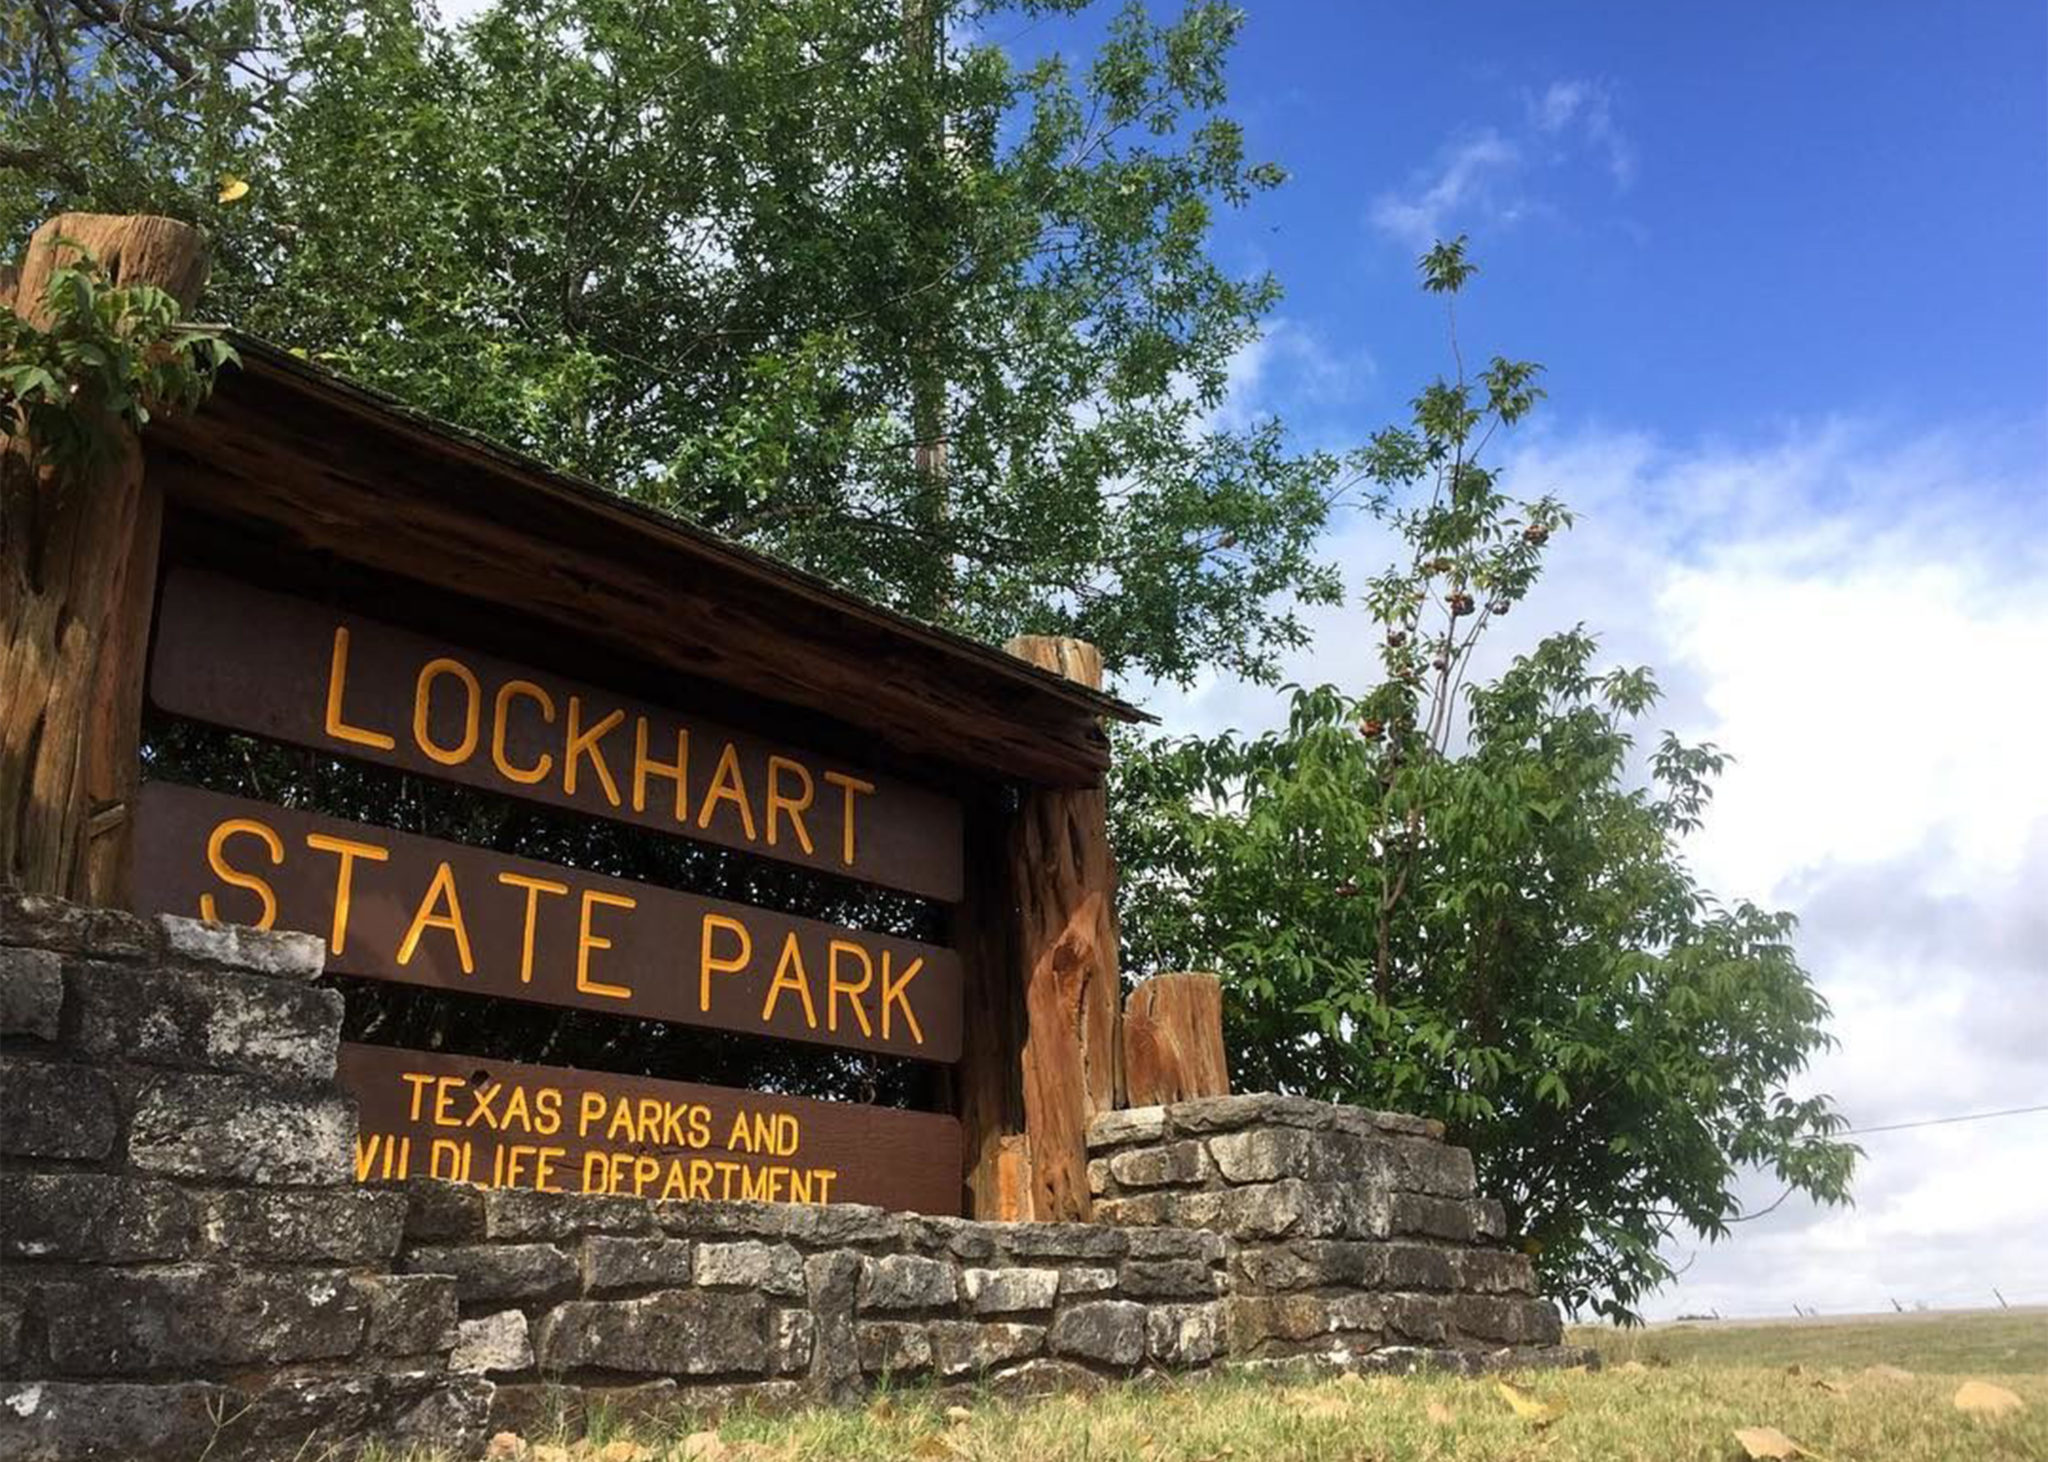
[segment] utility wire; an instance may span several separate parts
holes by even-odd
[[[1893,1124],[1859,1128],[1846,1128],[1841,1135],[1864,1135],[1970,1122],[2021,1115],[2048,1112],[2048,1104],[1958,1115]]]

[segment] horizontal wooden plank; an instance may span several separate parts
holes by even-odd
[[[635,1195],[645,1198],[872,1204],[899,1211],[956,1216],[960,1207],[960,1126],[952,1117],[627,1076],[344,1043],[340,1051],[338,1078],[360,1105],[355,1172],[364,1183],[428,1176],[489,1187]]]
[[[958,955],[943,948],[186,787],[152,782],[139,798],[134,899],[137,909],[314,933],[327,937],[331,972],[945,1062],[957,1060],[961,1045],[961,973]]]
[[[178,568],[164,586],[150,677],[151,700],[167,711],[328,752],[692,838],[949,902],[961,895],[963,835],[959,802],[902,780],[694,715],[686,715],[346,610],[256,588],[218,575]]]
[[[149,470],[177,511],[263,530],[282,553],[308,551],[489,603],[583,634],[657,665],[836,718],[901,750],[988,777],[1071,787],[1097,783],[1109,760],[1101,718],[1146,719],[1121,701],[1075,688],[978,643],[889,613],[761,556],[435,423],[256,342],[245,342],[245,369],[225,375],[204,412],[152,428]]]

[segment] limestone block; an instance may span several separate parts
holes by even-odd
[[[766,1375],[772,1361],[767,1329],[769,1304],[762,1294],[691,1289],[662,1291],[642,1298],[618,1301],[586,1300],[562,1303],[541,1322],[536,1349],[539,1367],[551,1371],[588,1367],[641,1374],[683,1376],[743,1373]]]
[[[694,1279],[698,1286],[742,1288],[780,1296],[800,1296],[805,1292],[806,1278],[803,1258],[792,1245],[743,1240],[734,1242],[700,1243],[696,1252]]]
[[[1221,1234],[1199,1229],[1156,1228],[1133,1231],[1128,1235],[1127,1253],[1131,1259],[1161,1260],[1174,1259],[1196,1260],[1206,1264],[1221,1263],[1227,1246]]]
[[[122,1263],[190,1257],[198,1245],[198,1223],[194,1200],[174,1185],[159,1180],[102,1173],[30,1173],[0,1172],[0,1258]]]
[[[95,1059],[326,1082],[333,1077],[343,1006],[340,992],[253,974],[224,971],[197,973],[152,970],[97,962],[77,962],[68,971],[78,1050]]]
[[[805,1261],[807,1306],[815,1321],[815,1334],[807,1383],[813,1394],[826,1401],[848,1396],[859,1384],[860,1362],[854,1315],[863,1261],[855,1252],[840,1250],[810,1256]]]
[[[369,1303],[369,1315],[365,1338],[365,1351],[378,1356],[407,1357],[444,1353],[455,1343],[459,1309],[457,1282],[449,1275],[381,1275],[360,1276],[354,1281]]]
[[[856,1340],[860,1369],[867,1374],[908,1375],[928,1369],[932,1362],[931,1344],[924,1325],[917,1323],[882,1321],[863,1321],[858,1324]]]
[[[221,967],[285,980],[311,980],[324,972],[326,953],[325,940],[316,934],[288,931],[261,931],[239,925],[211,924],[195,919],[165,914],[155,919],[166,954],[191,964]]]
[[[1206,1181],[1213,1175],[1214,1165],[1204,1144],[1194,1139],[1167,1144],[1122,1150],[1103,1160],[1109,1176],[1116,1185],[1133,1188],[1192,1185]]]
[[[904,1241],[913,1251],[935,1257],[942,1255],[969,1261],[985,1261],[996,1257],[997,1245],[988,1224],[955,1217],[925,1217],[905,1215],[902,1220]]]
[[[1384,1326],[1390,1337],[1413,1344],[1440,1345],[1448,1340],[1452,1326],[1455,1300],[1443,1295],[1391,1294],[1380,1297],[1384,1307]]]
[[[784,1231],[792,1241],[815,1248],[901,1246],[905,1240],[905,1219],[870,1205],[831,1204],[827,1205],[788,1205]]]
[[[1246,1292],[1281,1292],[1312,1288],[1345,1286],[1363,1289],[1379,1288],[1385,1281],[1386,1246],[1378,1242],[1302,1239],[1276,1245],[1240,1249],[1231,1261],[1235,1282]]]
[[[1203,1135],[1233,1131],[1254,1126],[1299,1128],[1318,1131],[1333,1126],[1339,1107],[1305,1098],[1267,1093],[1256,1093],[1198,1099],[1174,1104],[1165,1109],[1170,1130],[1180,1135]]]
[[[485,1234],[494,1241],[556,1241],[588,1233],[642,1234],[654,1232],[653,1214],[646,1202],[624,1195],[564,1193],[509,1188],[490,1191],[484,1197]]]
[[[485,1190],[473,1185],[415,1177],[398,1186],[408,1201],[403,1237],[410,1243],[439,1243],[482,1240],[485,1233]]]
[[[195,1367],[282,1363],[340,1358],[354,1353],[364,1336],[368,1301],[344,1271],[303,1270],[265,1271],[200,1265],[106,1270],[44,1287],[41,1300],[51,1360],[59,1370],[72,1375],[121,1375]]]
[[[225,1387],[193,1382],[170,1384],[90,1383],[39,1380],[0,1382],[0,1456],[15,1462],[71,1462],[75,1459],[104,1459],[109,1462],[139,1459],[200,1457],[215,1437],[214,1410],[233,1407],[233,1393]]]
[[[1115,1291],[1118,1281],[1118,1270],[1112,1266],[1076,1266],[1061,1270],[1058,1293],[1061,1298],[1104,1294]]]
[[[479,1375],[522,1372],[533,1367],[534,1357],[527,1316],[519,1310],[506,1310],[476,1319],[461,1321],[457,1328],[456,1342],[449,1356],[448,1366],[451,1371]]]
[[[1063,1308],[1055,1318],[1049,1335],[1052,1352],[1114,1366],[1131,1367],[1141,1362],[1146,1354],[1147,1332],[1146,1307],[1129,1301],[1086,1301]]]
[[[97,1160],[109,1154],[119,1128],[119,1107],[114,1085],[104,1073],[87,1067],[0,1056],[0,1143],[0,1156]]]
[[[1136,1144],[1162,1142],[1167,1136],[1167,1108],[1155,1105],[1101,1113],[1090,1122],[1086,1138],[1089,1151],[1096,1152]]]
[[[957,1300],[957,1277],[952,1264],[943,1261],[900,1254],[864,1259],[858,1305],[862,1312],[939,1308],[950,1308]]]
[[[1455,1289],[1458,1284],[1458,1271],[1454,1251],[1422,1245],[1397,1243],[1387,1245],[1385,1250],[1383,1283],[1387,1289],[1414,1291],[1442,1291]]]
[[[130,1163],[141,1170],[172,1176],[263,1184],[342,1184],[351,1181],[355,1116],[354,1102],[332,1091],[291,1087],[259,1077],[164,1072],[147,1080],[136,1097],[129,1142]]]
[[[677,1236],[709,1238],[742,1237],[781,1239],[787,1235],[793,1216],[808,1211],[797,1206],[751,1200],[733,1201],[673,1200],[656,1200],[650,1207],[656,1226]]]
[[[1297,1294],[1261,1296],[1232,1295],[1222,1300],[1224,1328],[1232,1355],[1245,1356],[1259,1354],[1268,1341],[1301,1342],[1327,1334],[1332,1326],[1327,1302],[1317,1295]]]
[[[998,1366],[1036,1355],[1043,1349],[1047,1330],[1041,1325],[1017,1323],[988,1323],[968,1321],[938,1321],[929,1327],[933,1361],[941,1377],[951,1378],[984,1373]]]
[[[1468,1249],[1455,1252],[1460,1288],[1467,1292],[1481,1294],[1532,1294],[1535,1286],[1532,1261],[1526,1255],[1503,1250]]]
[[[691,1278],[691,1245],[688,1240],[593,1234],[582,1241],[583,1292],[594,1297],[615,1291],[688,1285]]]
[[[1053,1306],[1062,1286],[1060,1271],[1048,1268],[1008,1268],[1002,1269],[970,1268],[961,1273],[962,1292],[971,1309],[978,1314],[990,1314],[1050,1310]]]
[[[999,1245],[1014,1258],[1029,1260],[1055,1260],[1094,1262],[1119,1260],[1127,1250],[1126,1237],[1113,1227],[1105,1227],[1099,1217],[1097,1223],[1026,1223],[990,1225]]]
[[[783,1308],[776,1312],[770,1326],[770,1343],[772,1354],[772,1368],[778,1375],[807,1371],[813,1359],[817,1329],[816,1319],[807,1308]]]
[[[0,1035],[23,1035],[54,1042],[58,1037],[64,989],[60,957],[50,950],[0,946]]]
[[[329,1188],[308,1190],[226,1190],[207,1193],[201,1200],[200,1232],[209,1250],[271,1263],[352,1263],[386,1259],[398,1252],[407,1202],[401,1194],[358,1188]]]
[[[576,1295],[581,1284],[578,1266],[568,1253],[556,1245],[534,1243],[412,1247],[402,1256],[401,1265],[407,1272],[450,1275],[455,1279],[460,1300],[466,1305],[489,1301],[515,1301],[535,1305]]]
[[[1219,1304],[1212,1301],[1204,1303],[1151,1306],[1147,1316],[1147,1354],[1152,1361],[1169,1367],[1182,1368],[1206,1365],[1215,1357],[1219,1333]]]
[[[157,954],[162,944],[155,924],[119,910],[73,903],[53,896],[0,889],[0,944],[113,957],[139,958]]]
[[[1459,1333],[1470,1338],[1507,1345],[1555,1346],[1561,1338],[1561,1323],[1554,1307],[1544,1300],[1502,1296],[1462,1295],[1453,1299],[1449,1320]]]
[[[1216,1294],[1216,1277],[1207,1263],[1197,1260],[1129,1260],[1121,1267],[1119,1289],[1123,1296],[1134,1299],[1209,1299]]]

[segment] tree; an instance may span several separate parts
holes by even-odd
[[[1716,1238],[1739,1220],[1732,1186],[1740,1168],[1755,1166],[1825,1203],[1845,1202],[1856,1149],[1833,1138],[1844,1123],[1826,1097],[1792,1098],[1785,1085],[1829,1039],[1825,1005],[1796,960],[1790,915],[1714,899],[1685,867],[1681,840],[1699,825],[1725,754],[1666,735],[1647,756],[1647,786],[1637,783],[1634,736],[1659,695],[1647,669],[1595,670],[1598,642],[1582,626],[1546,635],[1492,680],[1476,679],[1475,651],[1535,583],[1554,536],[1572,521],[1561,502],[1506,497],[1482,454],[1541,400],[1538,366],[1497,358],[1474,378],[1459,368],[1420,393],[1409,425],[1378,434],[1369,452],[1378,505],[1408,555],[1369,584],[1364,604],[1380,634],[1381,679],[1362,695],[1294,687],[1285,728],[1262,736],[1165,739],[1128,748],[1118,763],[1128,969],[1221,968],[1240,1083],[1434,1115],[1475,1155],[1483,1190],[1504,1200],[1513,1236],[1535,1254],[1549,1293],[1620,1320],[1671,1271],[1657,1249],[1680,1225]],[[1424,256],[1424,288],[1450,301],[1475,272],[1459,240]]]
[[[1213,424],[1229,364],[1278,297],[1270,277],[1233,277],[1207,251],[1212,218],[1280,181],[1278,168],[1249,161],[1224,105],[1223,65],[1242,15],[1211,0],[1160,23],[1131,0],[1085,70],[1056,57],[1022,67],[981,35],[1085,8],[1085,0],[903,0],[901,9],[854,0],[503,0],[454,30],[413,0],[35,0],[0,33],[0,233],[15,237],[58,209],[155,210],[204,224],[218,240],[209,310],[429,411],[810,568],[871,597],[993,638],[1026,629],[1094,640],[1112,668],[1186,680],[1206,665],[1262,677],[1303,635],[1293,607],[1337,590],[1313,543],[1350,478],[1334,456],[1292,452],[1277,421],[1230,431]]]

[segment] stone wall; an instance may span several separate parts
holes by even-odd
[[[1580,1359],[1558,1347],[1555,1312],[1531,1295],[1527,1262],[1499,1247],[1499,1208],[1473,1197],[1470,1159],[1419,1121],[1273,1097],[1226,1098],[1110,1115],[1090,1135],[1099,1224],[1004,1225],[887,1214],[871,1208],[668,1202],[413,1184],[367,1189],[353,1184],[354,1107],[334,1082],[341,999],[318,985],[320,941],[129,916],[0,892],[0,1459],[302,1457],[344,1441],[429,1442],[473,1456],[491,1431],[575,1421],[596,1401],[616,1410],[847,1400],[882,1378],[1021,1395],[1149,1374],[1310,1358],[1337,1365],[1486,1367]]]
[[[1097,1220],[1142,1233],[1147,1225],[1213,1232],[1224,1239],[1227,1255],[1223,1347],[1237,1362],[1302,1357],[1353,1368],[1391,1368],[1423,1363],[1462,1370],[1583,1359],[1560,1348],[1561,1328],[1556,1309],[1536,1296],[1530,1260],[1504,1246],[1504,1217],[1498,1203],[1476,1196],[1470,1153],[1443,1143],[1440,1123],[1275,1095],[1243,1095],[1117,1112],[1097,1119],[1088,1135]]]

